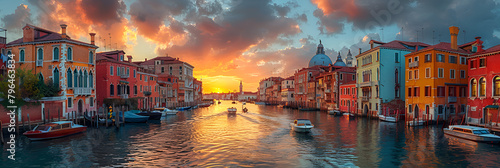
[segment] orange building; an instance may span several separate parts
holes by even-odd
[[[95,50],[98,48],[94,42],[95,33],[90,33],[91,43],[87,43],[71,39],[66,33],[66,29],[67,25],[61,24],[61,33],[58,33],[27,24],[23,29],[23,37],[7,44],[7,52],[11,53],[15,55],[16,67],[32,71],[42,80],[46,82],[52,82],[62,90],[54,97],[46,97],[41,99],[42,105],[40,111],[45,108],[44,104],[47,103],[61,102],[62,106],[56,109],[49,109],[53,111],[61,110],[62,114],[66,114],[72,111],[81,112],[96,110],[95,75]]]
[[[457,43],[457,36],[459,32],[459,27],[449,27],[451,38],[451,43],[444,42],[418,50],[409,54],[405,55],[406,61],[405,65],[406,69],[406,92],[405,96],[406,100],[406,104],[405,108],[407,120],[438,120],[447,119],[452,116],[465,115],[467,100],[467,57],[471,54],[472,46],[478,41],[475,41],[458,46]]]

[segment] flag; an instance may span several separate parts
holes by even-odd
[[[6,61],[8,61],[9,57],[4,55],[3,53],[0,53],[1,54],[1,58],[4,64]]]

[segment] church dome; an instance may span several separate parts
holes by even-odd
[[[331,64],[332,64],[332,62],[330,58],[326,55],[322,44],[320,39],[320,44],[318,46],[317,50],[316,55],[312,57],[309,63],[309,67],[312,67],[318,65],[327,66]]]
[[[343,61],[341,57],[340,52],[339,52],[336,62],[332,65],[337,66],[344,66],[345,68],[346,65]]]

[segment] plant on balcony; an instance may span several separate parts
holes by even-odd
[[[37,86],[39,89],[42,97],[53,97],[58,95],[58,93],[62,90],[59,88],[60,87],[53,84],[55,83],[51,80],[50,80],[46,82],[40,81],[38,81]]]
[[[143,94],[146,96],[150,96],[152,93],[148,91],[144,91]]]

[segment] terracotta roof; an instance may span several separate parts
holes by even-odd
[[[90,45],[96,48],[98,48],[98,47],[89,43],[79,41],[71,39],[69,35],[68,37],[68,34],[66,39],[62,38],[62,35],[58,33],[35,26],[28,24],[27,23],[25,27],[28,26],[37,31],[47,33],[47,35],[35,38],[33,42],[41,42],[50,41],[65,40],[71,42],[80,43],[86,45]],[[23,37],[20,38],[9,43],[6,45],[16,45],[24,43],[23,41]]]
[[[459,49],[455,50],[451,48],[451,44],[446,42],[441,42],[441,43],[427,47],[427,48],[420,50],[416,52],[413,52],[406,55],[412,55],[423,52],[431,50],[440,50],[445,51],[458,53],[465,54],[470,54],[470,52],[459,47],[457,48]]]
[[[356,56],[356,58],[360,56],[378,49],[381,48],[398,49],[403,50],[414,51],[416,46],[420,46],[427,47],[430,45],[420,42],[411,42],[395,40],[387,43],[384,43],[376,41],[373,42],[377,42],[382,44],[382,45],[375,47],[360,54]]]
[[[294,76],[291,76],[285,79],[286,80],[294,80]]]
[[[472,55],[473,56],[478,56],[482,55],[491,54],[495,53],[500,52],[500,45],[495,45],[497,46],[494,46],[485,50],[481,51],[483,52],[478,52]]]
[[[96,54],[96,62],[102,61],[106,61],[115,63],[127,65],[137,67],[139,67],[139,65],[132,63],[130,63],[126,61],[119,61],[112,58],[108,57],[104,55]]]
[[[349,85],[356,84],[356,81],[351,81],[346,83],[340,84],[340,86],[345,85]]]

